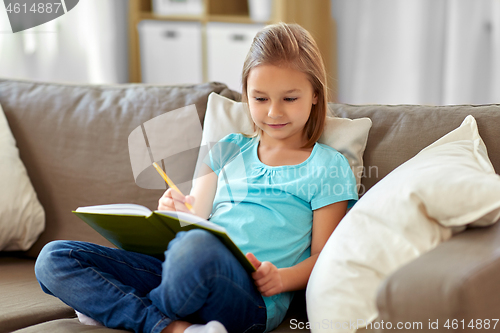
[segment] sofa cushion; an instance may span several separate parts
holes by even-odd
[[[363,105],[329,104],[330,111],[337,116],[354,119],[364,117],[372,118],[373,125],[370,131],[364,157],[365,174],[362,180],[363,185],[361,190],[365,192],[394,169],[417,154],[422,149],[452,130],[458,127],[466,116],[470,114],[476,119],[481,136],[487,146],[490,159],[496,171],[500,173],[500,140],[498,140],[498,130],[500,126],[500,105],[490,105],[474,106],[470,105],[450,106],[396,105],[392,106],[384,105]]]
[[[155,209],[163,191],[142,189],[135,184],[128,151],[128,137],[132,130],[146,121],[164,113],[191,104],[195,104],[202,123],[208,96],[213,91],[232,97],[232,93],[224,84],[210,83],[193,86],[159,86],[131,84],[110,86],[55,84],[20,81],[0,80],[0,101],[20,151],[20,155],[46,214],[46,229],[27,254],[36,256],[45,243],[57,239],[82,240],[110,246],[111,244],[70,212],[80,206],[116,203],[136,203]],[[186,165],[186,173],[194,173],[194,166]]]
[[[24,165],[19,157],[19,152],[0,104],[0,250],[9,251],[13,251],[26,250],[30,248],[44,229],[45,221],[44,211],[39,201],[28,176]]]
[[[377,297],[377,305],[379,312],[379,321],[404,322],[421,322],[424,326],[423,332],[429,323],[438,321],[440,330],[428,330],[442,332],[455,331],[470,332],[487,330],[468,329],[467,325],[472,321],[490,319],[490,331],[495,324],[494,318],[498,318],[500,306],[500,283],[500,220],[492,226],[483,228],[471,228],[453,237],[433,250],[423,255],[397,271],[384,281],[379,290]],[[462,319],[465,323],[465,330],[446,329],[444,325],[447,321],[451,325],[453,319],[457,319],[457,323],[461,324]]]
[[[500,216],[500,176],[495,173],[486,153],[486,149],[478,133],[476,123],[472,116],[468,116],[459,128],[446,135],[397,168],[367,192],[341,222],[326,244],[317,261],[308,284],[308,312],[313,323],[325,319],[336,323],[355,322],[358,327],[374,320],[377,316],[375,297],[378,287],[383,280],[403,265],[434,248],[441,242],[450,238],[453,231],[444,227],[461,227],[470,223],[482,226],[494,223]],[[355,332],[350,325],[344,332]],[[356,242],[351,236],[356,235]]]
[[[4,256],[0,258],[0,332],[8,332],[28,326],[60,318],[70,318],[75,316],[74,311],[55,297],[45,294],[41,289],[35,277],[34,270],[34,265],[35,261],[31,259],[24,259]]]

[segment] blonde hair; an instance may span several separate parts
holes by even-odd
[[[242,73],[242,98],[244,102],[248,102],[247,82],[250,72],[254,67],[265,64],[268,65],[285,66],[307,74],[308,78],[317,97],[317,103],[312,106],[310,116],[304,127],[304,131],[308,140],[303,148],[311,148],[320,137],[323,131],[326,119],[327,109],[327,75],[321,55],[317,45],[310,33],[299,25],[295,24],[278,23],[265,27],[256,34],[245,60]],[[260,134],[260,129],[256,128],[252,136],[256,136]]]

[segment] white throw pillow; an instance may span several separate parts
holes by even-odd
[[[225,136],[232,133],[241,133],[250,134],[254,132],[253,122],[249,114],[248,109],[246,104],[228,99],[215,93],[211,93],[208,98],[207,109],[204,122],[203,133],[200,152],[197,164],[197,169],[208,149]],[[345,118],[327,117],[324,132],[318,142],[328,145],[332,147],[341,153],[347,158],[354,173],[358,186],[363,172],[363,156],[372,122],[370,118],[362,118],[353,120]]]
[[[313,328],[312,332],[354,332],[377,317],[376,294],[381,282],[397,269],[451,237],[454,227],[462,227],[468,224],[487,226],[500,219],[500,176],[496,174],[486,152],[486,148],[478,132],[476,122],[472,116],[468,116],[459,128],[446,135],[397,168],[371,188],[356,204],[344,218],[329,239],[319,257],[309,280],[306,293],[308,318],[311,322],[327,323],[319,328]]]
[[[44,211],[37,198],[36,194],[28,176],[25,167],[19,157],[19,153],[13,136],[8,125],[7,120],[0,105],[0,250],[7,251],[19,251],[28,250],[44,229],[45,223],[45,216]]]

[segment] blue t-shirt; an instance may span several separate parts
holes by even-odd
[[[357,199],[356,181],[346,158],[340,153],[327,145],[316,143],[309,157],[303,162],[297,165],[269,166],[259,160],[257,150],[260,139],[246,137],[241,134],[230,134],[219,141],[210,151],[204,161],[219,177],[210,220],[226,229],[231,238],[243,253],[252,252],[259,261],[269,261],[279,268],[294,266],[310,256],[311,236],[314,210],[336,202],[348,200],[351,207]],[[283,320],[294,293],[286,292],[273,296],[264,298],[267,309],[267,319],[266,332],[276,328]]]

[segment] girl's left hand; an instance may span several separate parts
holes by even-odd
[[[249,261],[253,264],[256,269],[256,272],[252,273],[252,277],[254,280],[258,290],[264,296],[270,296],[281,293],[283,290],[283,285],[282,278],[277,267],[270,262],[265,261],[261,262],[251,253],[247,253],[246,256]]]

